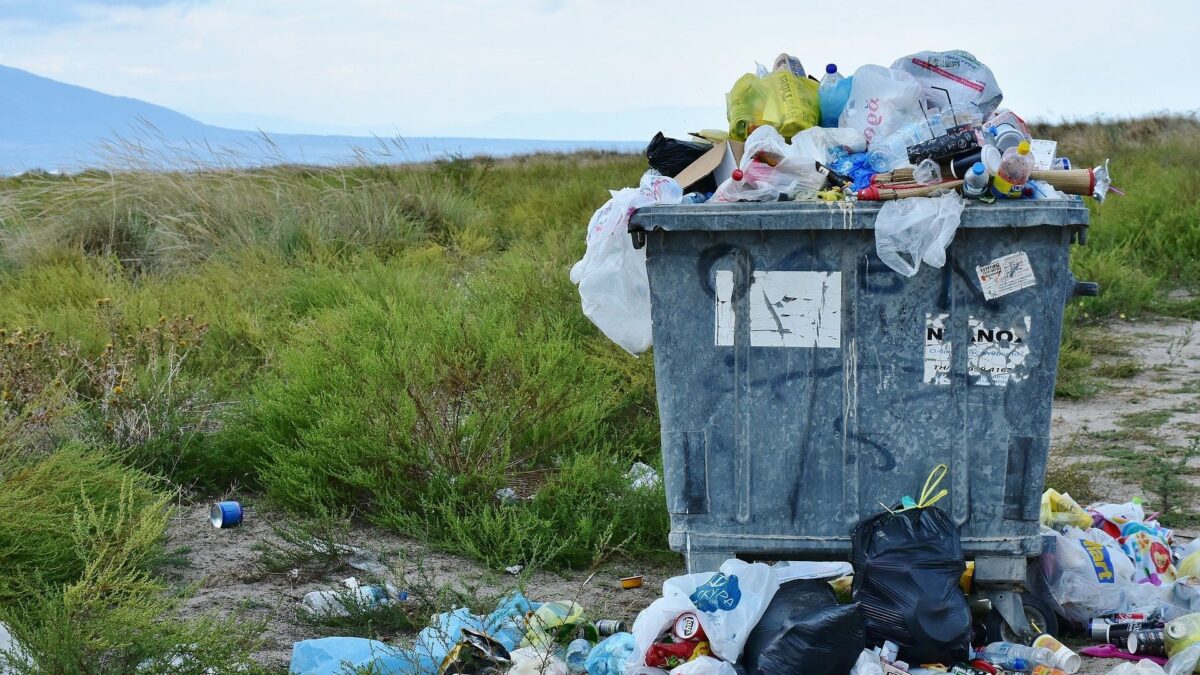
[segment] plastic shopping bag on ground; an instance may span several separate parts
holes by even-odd
[[[730,663],[708,656],[701,656],[696,659],[692,660],[669,671],[671,675],[736,675],[736,671]]]
[[[880,210],[875,223],[876,248],[879,258],[892,269],[910,278],[916,274],[922,261],[934,267],[942,267],[945,262],[945,249],[952,240],[958,227],[966,201],[954,191],[939,197],[913,197],[886,202]],[[907,260],[901,254],[908,255]]]
[[[628,662],[635,648],[635,641],[632,633],[620,632],[606,638],[595,646],[589,654],[585,663],[586,672],[590,675],[622,675]]]
[[[630,215],[638,208],[660,203],[677,204],[682,201],[682,191],[675,179],[648,173],[641,178],[640,188],[628,188],[612,193],[612,198],[592,216],[587,233],[587,249],[583,258],[572,267],[569,277],[579,288],[584,314],[608,337],[631,354],[637,355],[647,350],[652,344],[651,308],[644,249],[635,249],[627,230]]]
[[[1134,567],[1117,542],[1103,532],[1094,528],[1086,531],[1069,526],[1062,534],[1055,531],[1053,544],[1046,547],[1042,554],[1043,568],[1053,596],[1061,606],[1067,618],[1080,623],[1097,616],[1146,610],[1153,611],[1160,606],[1159,589],[1149,584],[1138,584],[1133,581]]]
[[[951,104],[956,107],[966,104],[976,104],[985,118],[995,110],[1001,102],[1003,95],[991,70],[968,52],[960,50],[943,52],[924,51],[901,58],[892,64],[892,68],[912,75],[922,84],[926,102],[931,107],[944,110]]]
[[[1161,666],[1150,660],[1144,659],[1136,663],[1124,663],[1108,671],[1107,675],[1187,675],[1194,672],[1197,664],[1200,660],[1200,645],[1190,647],[1171,657],[1165,665]]]
[[[1043,494],[1041,502],[1040,515],[1041,525],[1054,529],[1067,526],[1073,526],[1079,528],[1087,528],[1092,526],[1092,518],[1069,494],[1060,493],[1053,489],[1046,489]]]
[[[905,72],[876,65],[864,65],[854,72],[850,96],[839,120],[839,127],[850,127],[862,132],[868,144],[885,138],[893,131],[910,122],[924,120],[922,86],[913,76]]]
[[[719,571],[678,576],[664,582],[662,596],[639,614],[632,629],[636,645],[629,661],[629,667],[641,666],[650,647],[668,632],[678,616],[685,612],[695,612],[708,639],[713,655],[730,662],[736,662],[751,631],[762,616],[779,587],[777,577],[770,566],[760,563],[753,564],[731,559],[723,563]]]
[[[762,126],[755,130],[746,141],[739,168],[743,174],[740,181],[730,177],[720,185],[712,198],[713,202],[759,201],[776,201],[782,193],[791,196],[815,196],[816,192],[824,188],[826,180],[825,176],[817,170],[813,159],[799,154],[795,146],[788,144],[774,127]]]

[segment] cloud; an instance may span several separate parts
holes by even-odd
[[[486,135],[489,120],[505,120],[503,128],[536,137],[552,134],[558,119],[583,114],[673,108],[716,110],[715,118],[693,126],[719,126],[725,92],[739,75],[785,51],[798,55],[814,73],[831,60],[848,72],[863,63],[887,63],[919,49],[968,48],[993,68],[1006,95],[1006,104],[1028,117],[1130,114],[1155,110],[1195,108],[1196,70],[1169,65],[1191,63],[1191,29],[1200,17],[1200,4],[1177,2],[1171,11],[1143,11],[1113,0],[1076,4],[1047,3],[1035,10],[970,17],[957,4],[938,11],[869,8],[850,13],[830,3],[793,4],[731,14],[728,2],[699,0],[685,4],[570,0],[461,1],[440,3],[375,0],[234,0],[47,3],[34,0],[0,0],[0,35],[7,64],[115,94],[138,97],[204,118],[205,111],[312,121],[314,131],[332,128],[382,133],[434,134],[471,127]],[[603,139],[618,131],[599,119],[594,135]],[[628,134],[628,118],[620,116],[620,134]]]

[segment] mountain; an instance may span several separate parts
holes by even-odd
[[[164,107],[131,98],[114,96],[64,83],[10,67],[0,66],[0,175],[35,169],[74,171],[89,168],[188,168],[198,166],[255,166],[284,163],[333,164],[360,162],[389,163],[423,161],[455,155],[485,155],[503,156],[536,152],[568,152],[583,149],[639,151],[646,141],[535,140],[455,137],[422,137],[388,138],[265,133],[209,125]]]

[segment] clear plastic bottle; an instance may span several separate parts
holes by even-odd
[[[1006,642],[994,642],[987,645],[977,656],[999,667],[1020,672],[1028,672],[1040,665],[1053,663],[1054,655],[1050,649],[1037,648]]]
[[[872,169],[877,172],[885,172],[910,165],[908,154],[909,147],[945,134],[946,130],[938,116],[934,115],[928,119],[905,124],[882,139],[871,143],[868,155],[868,159]]]
[[[592,649],[592,645],[587,639],[576,639],[567,646],[565,654],[565,659],[569,672],[573,674],[586,673],[586,661]]]
[[[1010,198],[1020,198],[1034,166],[1034,160],[1030,150],[1030,142],[1022,140],[1017,146],[1004,151],[1003,157],[998,170],[992,181],[992,190],[997,197]]]
[[[826,65],[826,74],[822,77],[818,89],[819,103],[821,118],[820,127],[837,127],[840,114],[844,109],[850,93],[850,80],[839,73],[836,64],[831,64]]]
[[[962,192],[965,197],[972,199],[977,199],[983,196],[987,189],[989,184],[990,178],[982,162],[975,162],[964,177],[964,182],[962,188]]]

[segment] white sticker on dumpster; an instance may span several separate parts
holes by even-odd
[[[923,382],[928,384],[943,385],[949,385],[952,359],[952,344],[950,339],[945,335],[946,327],[949,322],[949,315],[944,313],[938,314],[926,313],[924,365],[924,373]]]
[[[1011,382],[1028,379],[1030,373],[1027,362],[1030,356],[1029,337],[1031,329],[1031,317],[1025,316],[1020,326],[1002,326],[990,324],[983,319],[971,316],[968,323],[970,338],[968,349],[968,380],[971,384],[981,386],[1006,386]]]
[[[756,271],[752,273],[751,283],[746,297],[749,307],[749,330],[751,346],[765,347],[840,348],[841,272]],[[715,282],[715,344],[719,346],[731,346],[735,343],[736,319],[733,271],[717,271]]]
[[[989,264],[976,267],[977,273],[984,296],[989,301],[1025,288],[1036,285],[1036,280],[1026,252],[1020,251],[993,260]]]

